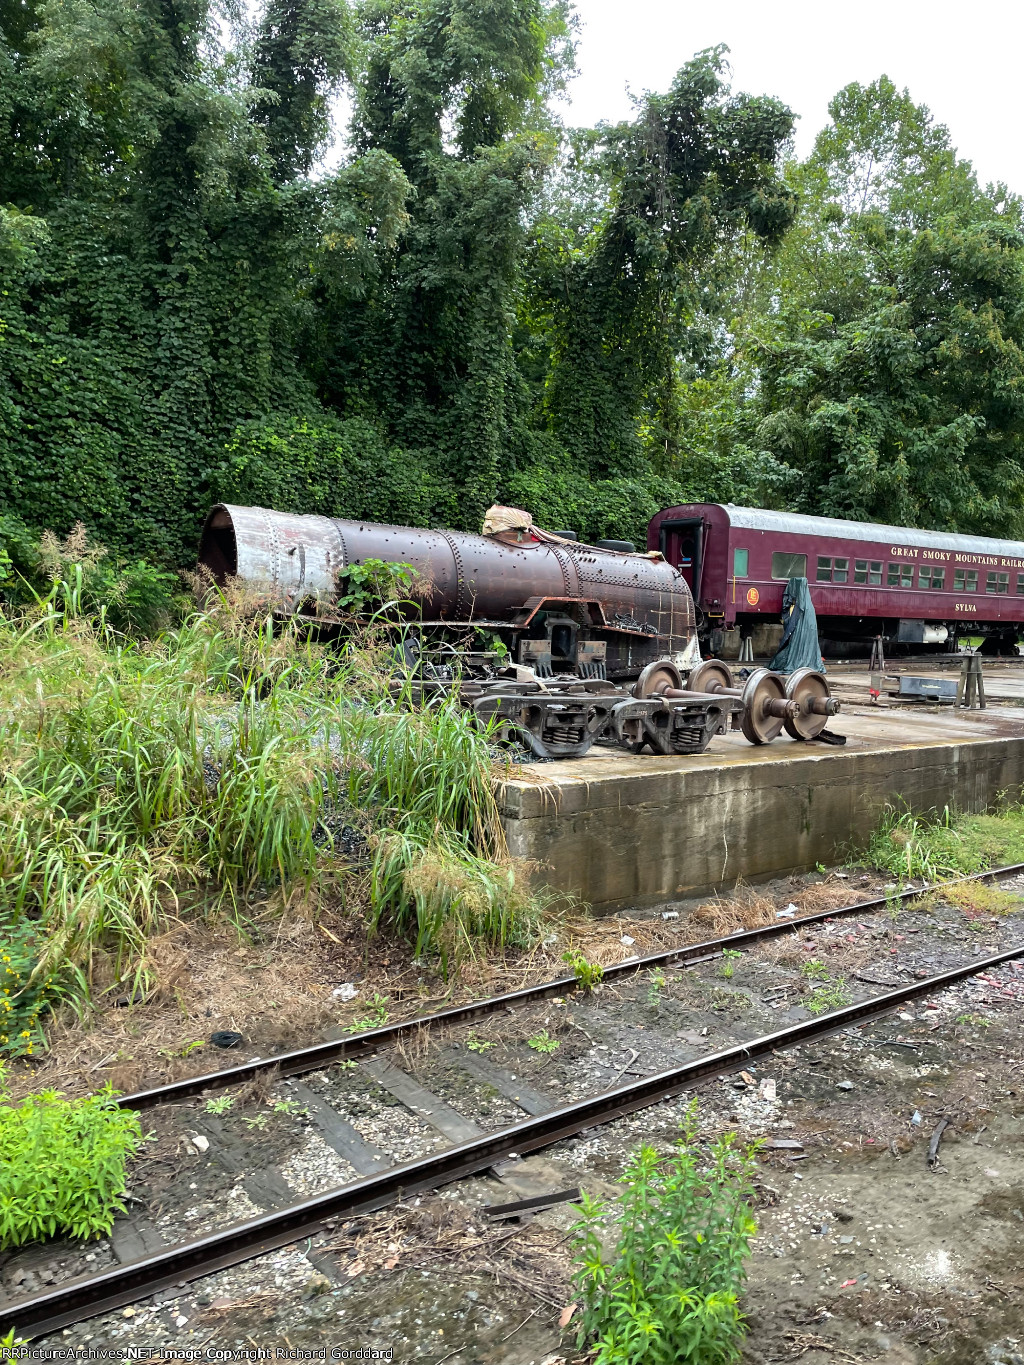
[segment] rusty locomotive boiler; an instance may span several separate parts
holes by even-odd
[[[413,566],[426,587],[416,623],[420,631],[444,633],[466,625],[501,635],[513,659],[545,677],[560,673],[615,679],[635,679],[650,662],[666,656],[685,669],[698,660],[693,599],[684,577],[658,553],[624,553],[567,541],[533,526],[528,517],[497,519],[493,533],[480,535],[293,514],[221,504],[210,512],[202,534],[200,560],[221,583],[230,576],[265,584],[287,613],[328,608],[337,592],[338,574],[369,559]]]
[[[211,510],[202,533],[199,560],[220,584],[234,577],[265,589],[282,613],[331,621],[340,583],[352,567],[374,561],[411,566],[417,572],[417,601],[404,608],[409,624],[404,653],[424,692],[457,686],[463,702],[510,739],[521,742],[539,757],[578,757],[599,740],[637,752],[698,753],[731,723],[755,743],[767,742],[798,715],[802,703],[787,696],[776,675],[766,673],[743,688],[690,689],[681,683],[700,663],[694,606],[687,580],[656,551],[640,554],[579,543],[540,529],[519,509],[492,507],[480,535],[277,512],[268,509],[221,504]],[[508,654],[488,651],[479,639],[500,639]],[[821,709],[822,685],[801,690]],[[786,727],[796,739],[811,735],[790,723]]]

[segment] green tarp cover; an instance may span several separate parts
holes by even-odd
[[[783,617],[784,629],[780,647],[769,665],[772,671],[788,674],[804,667],[824,671],[824,665],[819,646],[815,611],[810,595],[808,581],[804,576],[788,580],[783,599]]]

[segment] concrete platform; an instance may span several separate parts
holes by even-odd
[[[753,747],[737,734],[717,738],[703,756],[667,758],[596,748],[583,759],[527,766],[501,788],[502,811],[511,853],[539,864],[538,881],[578,895],[599,914],[699,895],[746,880],[752,881],[808,870],[849,848],[863,847],[885,804],[900,799],[920,813],[948,806],[975,812],[1024,794],[1024,708],[1002,706],[977,713],[930,707],[919,712],[850,706],[829,727],[849,737],[845,748],[799,743],[784,735],[769,746]]]

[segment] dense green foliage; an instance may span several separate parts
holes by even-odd
[[[37,927],[30,922],[23,921],[11,927],[5,926],[0,943],[0,1055],[16,1055],[31,1056],[43,1046],[42,1020],[48,1009],[60,998],[59,984],[50,973],[43,974],[36,971],[41,954]]]
[[[610,1254],[605,1250],[601,1231],[613,1207],[584,1195],[575,1233],[575,1279],[583,1304],[579,1343],[593,1345],[595,1365],[726,1365],[738,1360],[745,1328],[738,1304],[755,1224],[751,1213],[753,1155],[736,1147],[730,1137],[719,1138],[706,1153],[698,1142],[695,1101],[683,1126],[683,1136],[672,1156],[661,1159],[653,1147],[643,1145],[633,1155],[624,1173],[625,1191],[615,1206],[618,1238]]]
[[[863,519],[1010,535],[1020,532],[1024,471],[1024,246],[1019,203],[999,187],[981,192],[968,165],[956,159],[945,132],[884,78],[868,89],[849,87],[832,102],[833,123],[821,134],[809,162],[791,172],[805,205],[800,226],[771,266],[771,291],[779,299],[776,316],[748,317],[752,354],[761,378],[759,439],[792,470],[790,504],[800,509]]]
[[[32,1095],[15,1104],[9,1103],[0,1069],[0,1238],[0,1247],[9,1248],[59,1235],[85,1239],[109,1234],[116,1213],[123,1210],[126,1160],[139,1148],[143,1139],[138,1114],[118,1109],[109,1087],[85,1098],[69,1100],[53,1089]]]
[[[575,19],[567,0],[277,0],[247,18],[194,0],[0,0],[0,471],[9,515],[64,537],[79,520],[112,551],[102,573],[190,562],[203,512],[217,498],[353,516],[474,527],[492,499],[517,502],[551,525],[638,538],[655,509],[683,498],[728,499],[975,530],[1016,531],[1024,483],[1024,276],[1019,202],[1000,188],[983,190],[928,113],[885,80],[842,91],[809,159],[786,159],[794,116],[774,98],[731,93],[722,48],[696,55],[662,94],[644,94],[628,122],[584,131],[562,128],[556,101],[573,72]],[[329,115],[341,95],[352,115],[343,139]]]

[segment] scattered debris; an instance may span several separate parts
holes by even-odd
[[[229,1030],[219,1030],[214,1032],[210,1035],[209,1042],[216,1047],[224,1049],[233,1048],[239,1046],[243,1040],[242,1034]]]
[[[484,1205],[483,1212],[492,1219],[497,1220],[519,1217],[524,1214],[533,1213],[564,1203],[578,1201],[581,1197],[581,1189],[576,1186],[571,1188],[497,1205]]]
[[[943,1133],[950,1124],[949,1118],[943,1117],[937,1125],[930,1140],[928,1152],[928,1166],[933,1169],[937,1166],[939,1147]]]

